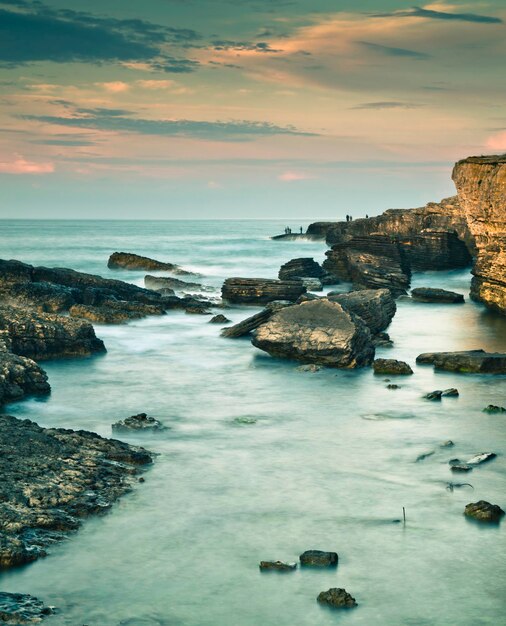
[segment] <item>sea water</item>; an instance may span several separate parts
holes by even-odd
[[[28,400],[7,406],[8,413],[49,426],[88,429],[110,437],[112,422],[143,411],[170,427],[159,434],[124,436],[129,443],[142,445],[158,455],[141,483],[105,516],[86,520],[81,530],[51,549],[50,557],[0,576],[1,590],[33,594],[61,610],[48,624],[78,626],[324,626],[473,626],[505,624],[505,525],[489,526],[469,522],[462,513],[466,504],[482,499],[505,506],[506,417],[481,412],[487,404],[506,405],[506,376],[435,373],[431,367],[414,365],[420,352],[467,349],[506,350],[506,320],[468,299],[470,275],[467,271],[416,273],[412,285],[449,288],[467,296],[464,305],[424,304],[401,298],[389,331],[395,346],[377,350],[377,356],[407,360],[415,375],[391,380],[401,387],[390,391],[384,376],[375,376],[370,369],[300,372],[296,363],[274,359],[250,345],[249,339],[224,339],[208,317],[176,311],[123,325],[95,326],[108,351],[98,357],[44,362],[53,389],[49,398]],[[202,274],[202,283],[218,288],[227,276],[276,277],[280,264],[299,256],[324,260],[325,243],[306,241],[272,241],[268,236],[284,231],[283,221],[246,221],[4,221],[0,223],[0,258],[14,258],[31,264],[72,268],[143,285],[144,272],[107,269],[107,258],[113,251],[128,251],[176,263]],[[259,573],[259,560],[295,561],[307,548],[339,552],[337,570],[300,570],[284,575]],[[358,608],[345,612],[325,610],[315,602],[319,591],[342,586],[358,600]],[[465,475],[452,474],[447,461],[454,456],[465,459],[490,450],[499,456]],[[421,399],[426,392],[457,386],[461,395],[435,403]],[[255,312],[257,308],[235,307],[222,311],[235,323]],[[448,490],[449,482],[467,482],[473,485]],[[434,454],[417,462],[419,455],[435,450]],[[439,447],[451,438],[454,448]]]

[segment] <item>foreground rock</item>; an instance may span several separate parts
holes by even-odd
[[[321,591],[316,600],[321,604],[324,604],[333,608],[344,609],[358,606],[356,601],[344,588],[332,588],[326,591]]]
[[[278,300],[296,301],[302,294],[306,293],[306,289],[300,281],[290,280],[278,280],[259,278],[230,278],[225,280],[222,289],[222,297],[230,303],[259,305]]]
[[[6,331],[10,339],[11,351],[18,355],[32,358],[38,360],[77,356],[88,356],[95,353],[105,352],[105,347],[103,341],[97,338],[92,325],[82,319],[74,319],[55,314],[41,313],[34,310],[5,305],[0,305],[0,330]]]
[[[30,395],[44,395],[49,394],[51,389],[45,372],[31,359],[13,354],[10,349],[11,345],[10,339],[7,332],[3,331],[0,334],[0,406],[8,402],[19,400]]]
[[[471,297],[502,313],[506,313],[506,155],[493,156],[470,157],[459,162],[455,165],[452,176],[456,186],[460,203],[463,209],[470,230],[476,242],[477,253],[472,272],[474,276],[471,285]]]
[[[495,505],[483,500],[466,505],[464,513],[467,516],[482,522],[498,523],[506,513],[497,505]]]
[[[298,564],[294,563],[287,563],[280,561],[261,561],[259,567],[261,571],[265,571],[290,572],[295,570]]]
[[[375,290],[361,290],[337,295],[327,296],[330,301],[339,303],[348,311],[360,317],[368,327],[373,335],[377,335],[388,327],[396,312],[396,304],[389,289],[377,289]]]
[[[416,359],[417,364],[433,364],[436,370],[452,371],[462,373],[475,373],[498,374],[506,373],[506,353],[488,353],[482,350],[473,350],[469,351],[449,352],[424,353],[419,355]]]
[[[232,326],[223,330],[221,334],[223,337],[232,338],[236,338],[248,335],[262,324],[266,323],[275,312],[280,310],[285,307],[293,304],[287,301],[273,301],[266,306],[263,310],[256,314],[247,318]]]
[[[301,566],[310,567],[337,567],[338,561],[338,554],[335,552],[329,552],[317,550],[308,550],[301,554],[299,558],[300,560]]]
[[[264,324],[258,328],[252,340],[253,345],[276,357],[287,358],[309,363],[313,363],[342,368],[351,368],[369,365],[374,357],[374,348],[369,330],[361,319],[345,310],[340,304],[322,299],[287,307],[277,312]]]
[[[432,288],[416,288],[411,291],[411,297],[415,300],[422,302],[433,303],[464,303],[464,296],[458,293],[442,289]]]
[[[55,542],[64,539],[70,531],[76,530],[86,516],[107,511],[114,501],[130,490],[135,476],[152,461],[150,454],[141,448],[136,448],[119,441],[105,439],[94,433],[56,428],[42,428],[33,422],[6,415],[0,415],[0,524],[0,568],[9,568],[33,561],[46,554],[47,548]]]
[[[373,363],[374,374],[391,375],[412,375],[413,371],[411,367],[405,362],[394,359],[375,359]]]
[[[196,275],[193,273],[185,270],[178,265],[170,263],[162,262],[146,257],[131,253],[121,252],[114,252],[109,258],[107,266],[111,269],[122,269],[148,271],[166,271],[182,275]]]
[[[112,428],[113,432],[122,433],[136,431],[140,431],[147,432],[164,430],[165,426],[158,420],[149,416],[145,413],[138,414],[112,424]]]
[[[24,594],[0,592],[0,623],[5,624],[17,625],[28,624],[38,624],[45,618],[54,613],[54,609],[50,607],[46,607],[43,602],[32,596]]]
[[[126,322],[143,318],[150,315],[164,315],[167,309],[161,304],[149,304],[137,302],[120,302],[113,300],[105,301],[99,306],[95,306],[83,304],[77,304],[72,306],[69,311],[70,317],[85,319],[91,322],[99,324],[121,324]]]

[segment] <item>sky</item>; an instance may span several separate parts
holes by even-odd
[[[214,219],[253,218],[335,219],[347,213],[372,216],[386,209],[415,207],[454,194],[451,173],[453,162],[468,155],[506,153],[506,3],[502,0],[420,4],[391,0],[0,0],[0,218]]]

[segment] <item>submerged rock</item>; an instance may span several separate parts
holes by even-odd
[[[449,388],[447,389],[442,391],[442,397],[457,397],[459,396],[459,392],[458,389],[454,388]]]
[[[296,570],[297,564],[295,563],[287,563],[280,561],[261,561],[259,565],[260,570],[265,572],[266,571],[289,572]]]
[[[496,453],[490,452],[486,452],[484,453],[480,453],[475,455],[469,459],[465,462],[469,465],[478,465],[496,458]]]
[[[6,415],[0,415],[0,544],[0,568],[9,568],[33,561],[46,554],[47,548],[78,528],[85,517],[108,510],[116,499],[129,491],[137,474],[153,460],[147,451],[116,440],[103,438],[94,433],[57,428],[42,428],[33,422]]]
[[[0,591],[0,623],[5,624],[17,625],[28,624],[38,624],[45,618],[54,613],[53,607],[46,607],[43,602],[28,594],[10,593]]]
[[[385,387],[388,389],[393,390],[401,388],[399,385],[395,384],[389,384]]]
[[[321,299],[287,307],[277,312],[264,324],[258,328],[252,340],[253,345],[276,357],[287,358],[305,362],[343,368],[351,368],[369,365],[374,358],[374,348],[369,330],[360,318],[346,311],[340,304]]]
[[[239,304],[252,304],[259,305],[278,300],[296,301],[299,297],[307,291],[301,281],[291,280],[277,280],[261,278],[229,278],[225,280],[222,289],[222,295],[223,299],[229,302]]]
[[[432,288],[416,288],[411,291],[411,297],[415,300],[422,302],[434,303],[464,303],[464,296],[458,293],[442,289]]]
[[[185,275],[196,275],[193,273],[185,270],[178,265],[170,263],[162,262],[146,257],[131,253],[123,252],[114,252],[109,258],[107,266],[111,269],[124,269],[133,270],[156,271],[167,271],[178,274]]]
[[[373,363],[374,374],[389,375],[412,375],[413,371],[409,365],[405,362],[394,359],[375,359]]]
[[[308,550],[301,554],[299,558],[300,560],[301,566],[314,567],[337,567],[338,563],[338,554],[335,552],[329,552],[317,550]]]
[[[324,604],[333,608],[345,608],[343,609],[352,608],[358,606],[356,601],[344,588],[332,588],[328,590],[320,592],[317,598],[317,602]]]
[[[347,310],[356,315],[360,316],[373,335],[376,335],[387,328],[391,322],[396,312],[396,304],[391,292],[387,289],[365,289],[337,295],[327,296],[330,301],[339,303]]]
[[[460,373],[475,373],[498,374],[506,373],[506,353],[488,353],[483,350],[470,350],[470,351],[425,353],[421,354],[416,358],[416,362],[420,364],[433,364],[436,370],[454,371]]]
[[[489,405],[483,409],[483,412],[494,414],[495,413],[506,413],[506,408],[501,406],[493,405]]]
[[[165,429],[165,427],[161,422],[154,418],[149,416],[145,413],[141,413],[129,417],[112,424],[112,430],[116,432],[147,431],[157,431]]]
[[[483,500],[481,500],[475,503],[470,503],[466,505],[464,513],[467,516],[482,522],[498,523],[505,514],[505,512],[497,505],[492,504]]]
[[[462,463],[454,463],[456,464],[451,464],[450,469],[454,472],[461,473],[472,471],[472,467],[466,464]]]
[[[423,396],[423,398],[432,401],[440,401],[442,397],[443,391],[441,390],[435,390],[433,391],[428,393]]]
[[[145,287],[150,290],[157,291],[169,289],[175,291],[189,290],[208,291],[211,289],[205,286],[200,283],[184,281],[173,277],[165,277],[146,275],[144,279]]]
[[[209,320],[209,323],[217,324],[221,324],[230,323],[230,321],[227,317],[222,314],[218,314],[214,316]]]

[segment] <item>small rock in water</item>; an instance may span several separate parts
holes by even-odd
[[[411,293],[412,298],[421,302],[432,303],[430,302],[439,303],[464,303],[464,295],[454,292],[436,288],[414,288]]]
[[[452,472],[456,472],[460,473],[472,471],[473,468],[469,465],[462,463],[458,463],[454,464],[451,464],[450,468]]]
[[[373,363],[373,369],[375,374],[402,375],[409,375],[413,374],[413,370],[407,363],[393,359],[375,359]]]
[[[34,597],[27,594],[12,593],[0,592],[0,623],[5,624],[35,624],[40,622],[46,617],[54,613],[54,609],[50,607],[45,607],[43,602]]]
[[[209,320],[209,323],[222,324],[226,323],[230,323],[230,321],[227,317],[222,314],[218,314],[214,316]]]
[[[322,366],[315,364],[303,364],[305,365],[298,366],[295,370],[302,372],[310,372],[314,373],[321,370]]]
[[[479,521],[496,523],[499,522],[506,513],[497,505],[495,505],[483,500],[466,505],[464,513],[467,517],[471,517]]]
[[[487,452],[483,453],[480,453],[468,459],[466,463],[469,465],[478,465],[493,459],[497,456],[495,453],[491,452]]]
[[[424,395],[423,398],[429,400],[433,401],[437,401],[441,400],[441,399],[443,392],[442,390],[435,390]]]
[[[454,388],[450,388],[443,391],[442,392],[442,397],[457,397],[459,396],[459,392],[458,389]]]
[[[287,563],[277,560],[279,561],[261,561],[259,567],[261,571],[269,571],[288,572],[296,570],[297,564],[295,563]]]
[[[422,461],[423,460],[433,455],[436,452],[433,450],[428,452],[420,455],[416,458],[416,462]]]
[[[506,408],[501,406],[493,405],[489,405],[483,409],[483,412],[490,413],[506,413]]]
[[[123,420],[118,421],[112,425],[112,430],[117,432],[140,431],[138,430],[147,431],[155,431],[162,430],[166,427],[160,422],[153,417],[149,417],[144,413],[142,413],[137,415],[131,416]]]
[[[399,385],[395,384],[389,384],[385,387],[388,389],[397,389],[402,388]]]
[[[448,440],[444,442],[439,446],[443,448],[452,447],[455,445],[453,441],[452,440]]]
[[[352,608],[358,606],[356,601],[344,588],[332,588],[328,590],[320,592],[317,598],[317,602],[327,605],[333,608]]]
[[[255,418],[245,417],[237,417],[233,420],[235,424],[245,425],[249,425],[257,423],[257,421]]]
[[[309,550],[300,555],[300,560],[301,566],[318,567],[337,567],[338,561],[338,554],[335,552],[328,552],[317,550]]]

